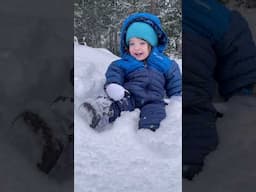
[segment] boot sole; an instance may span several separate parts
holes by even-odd
[[[92,118],[90,126],[91,128],[95,129],[100,121],[101,117],[97,114],[95,108],[89,103],[83,103],[83,107],[87,109],[89,113],[92,113]]]

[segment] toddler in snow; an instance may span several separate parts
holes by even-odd
[[[136,13],[131,15],[125,20],[121,29],[120,43],[121,59],[115,61],[110,64],[105,75],[106,79],[104,87],[107,97],[99,97],[94,100],[86,100],[79,108],[80,112],[88,120],[91,127],[95,129],[99,130],[119,117],[122,111],[132,111],[136,108],[140,108],[140,118],[138,128],[144,128],[154,131],[160,126],[160,122],[166,117],[164,97],[168,97],[181,95],[182,89],[181,73],[176,62],[165,56],[163,52],[166,48],[168,43],[168,38],[162,28],[160,20],[154,15],[147,13]]]

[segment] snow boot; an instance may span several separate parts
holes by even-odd
[[[40,162],[37,163],[37,167],[42,171],[47,174],[49,174],[51,170],[55,167],[63,149],[63,145],[56,136],[53,132],[53,128],[49,126],[45,120],[38,114],[30,111],[26,111],[16,116],[18,117],[14,119],[14,124],[17,119],[22,118],[25,124],[29,126],[32,129],[33,135],[34,133],[38,140],[42,141],[42,149],[43,149]]]
[[[41,162],[37,163],[37,166],[39,169],[47,174],[49,174],[52,169],[56,166],[58,160],[62,153],[63,149],[63,145],[57,140],[52,140],[54,141],[48,141],[45,145],[44,143],[42,157]]]
[[[85,101],[85,102],[81,104],[79,108],[79,112],[86,120],[89,123],[90,127],[98,131],[103,130],[104,127],[109,124],[109,119],[114,115],[114,111],[111,107],[112,101],[107,97],[100,96],[95,99],[97,100],[89,99]]]

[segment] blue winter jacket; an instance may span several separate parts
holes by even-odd
[[[212,104],[213,97],[216,90],[216,83],[217,81],[220,94],[227,98],[243,87],[256,82],[256,49],[246,21],[238,12],[231,11],[226,8],[216,0],[183,0],[183,48],[182,52],[183,60],[183,120],[182,130],[183,138],[183,164],[202,164],[206,155],[211,151],[215,149],[218,143],[218,137],[216,127],[216,122],[217,112]]]
[[[161,26],[160,20],[155,16],[151,14],[147,13],[137,13],[131,15],[125,20],[121,29],[120,46],[121,55],[121,59],[113,62],[109,67],[106,73],[106,85],[112,83],[116,83],[123,86],[126,89],[134,96],[135,100],[137,106],[141,106],[149,102],[162,101],[165,96],[165,93],[168,97],[181,94],[181,76],[179,68],[176,62],[170,59],[166,56],[163,53],[168,43],[168,37],[164,32]],[[125,41],[126,33],[127,29],[131,23],[137,21],[145,22],[149,24],[153,27],[157,34],[158,38],[158,45],[153,48],[148,58],[144,61],[138,61],[127,52],[128,48]]]

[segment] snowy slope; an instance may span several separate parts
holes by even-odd
[[[75,120],[75,191],[80,192],[177,192],[181,191],[181,97],[173,97],[166,109],[168,116],[162,123],[160,128],[154,133],[147,130],[137,130],[137,126],[139,118],[139,109],[132,112],[125,112],[105,131],[100,133],[93,131],[78,113],[76,108],[87,98],[93,98],[103,93],[104,74],[108,65],[118,57],[104,49],[98,49],[80,45],[75,45],[74,49],[75,53]]]
[[[40,156],[41,152],[35,142],[36,138],[30,135],[31,133],[24,125],[17,124],[11,128],[11,123],[16,115],[28,108],[26,107],[37,106],[40,108],[36,103],[41,102],[47,110],[49,107],[49,103],[57,96],[63,93],[69,83],[68,77],[70,68],[73,63],[68,61],[72,60],[72,41],[67,37],[72,37],[73,31],[73,23],[70,17],[74,11],[69,1],[57,0],[52,1],[28,0],[23,1],[11,0],[6,2],[0,1],[0,21],[1,25],[0,46],[0,106],[0,120],[1,124],[0,133],[0,188],[1,192],[36,192],[50,192],[63,191],[61,192],[73,191],[73,178],[60,183],[53,178],[39,171],[36,166],[35,158]],[[61,1],[61,9],[58,7]]]
[[[235,96],[226,103],[216,103],[215,105],[218,110],[225,115],[217,121],[217,126],[220,142],[216,151],[209,154],[202,172],[191,181],[183,180],[183,192],[196,192],[200,191],[215,192],[254,192],[255,188],[256,168],[255,169],[256,155],[255,151],[256,141],[255,133],[256,117],[256,96]]]

